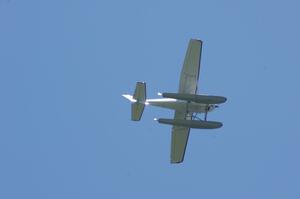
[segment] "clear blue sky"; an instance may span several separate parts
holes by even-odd
[[[29,0],[0,0],[0,198],[7,199],[27,198],[31,199],[132,198],[196,198],[265,199],[300,198],[300,162],[299,158],[300,146],[299,108],[300,94],[300,22],[299,1],[294,0],[278,1],[197,1],[163,1],[157,0],[149,1],[53,0],[49,1]],[[161,125],[153,121],[154,117],[172,118],[174,112],[147,106],[141,122],[130,122],[130,105],[120,94],[133,92],[136,81],[147,81],[147,97],[156,97],[156,92],[177,92],[180,72],[189,38],[198,38],[204,41],[199,84],[200,93],[213,94],[226,96],[229,100],[220,109],[209,115],[209,119],[224,122],[223,128],[216,130],[191,130],[184,164],[174,165],[169,164],[171,126]]]

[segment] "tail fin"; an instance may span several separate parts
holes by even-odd
[[[144,110],[146,99],[146,83],[144,82],[137,82],[136,85],[135,91],[133,96],[129,95],[122,95],[126,98],[132,102],[131,107],[131,120],[135,121],[139,121],[140,120]]]

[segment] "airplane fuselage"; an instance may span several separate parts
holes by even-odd
[[[147,99],[145,103],[145,105],[149,105],[156,106],[160,107],[174,110],[182,112],[186,112],[199,113],[211,112],[217,106],[213,104],[209,105],[200,103],[191,102],[180,100],[169,98],[164,98],[162,99]]]

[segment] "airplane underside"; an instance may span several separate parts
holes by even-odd
[[[200,129],[214,129],[222,127],[223,124],[220,122],[207,120],[207,114],[226,101],[226,97],[209,95],[197,94],[198,90],[198,80],[199,76],[202,47],[202,40],[191,39],[188,45],[181,73],[180,75],[179,88],[176,93],[162,93],[162,98],[156,99],[146,99],[146,82],[137,82],[135,90],[133,95],[126,94],[122,95],[131,102],[131,121],[138,121],[141,119],[145,106],[148,105],[174,110],[174,114],[173,119],[163,118],[156,119],[158,123],[172,125],[170,163],[179,163],[183,162],[190,131],[191,128]],[[198,115],[204,112],[204,118],[201,119]]]
[[[148,99],[150,100],[146,100],[146,105],[156,106],[159,107],[175,110],[182,112],[201,113],[211,112],[216,106],[215,105],[201,104],[202,103],[189,102],[180,100],[172,99]]]
[[[180,113],[184,113],[186,115],[184,119],[171,119],[161,118],[156,120],[160,123],[172,125],[192,128],[205,129],[209,129],[218,128],[222,127],[222,123],[214,121],[207,121],[207,114],[219,106],[216,104],[210,104],[211,102],[218,103],[223,103],[226,101],[226,97],[217,96],[201,95],[191,94],[169,93],[163,93],[162,96],[168,96],[173,98],[147,99],[146,98],[146,84],[143,82],[137,82],[135,91],[134,96],[128,95],[122,95],[128,99],[132,102],[132,106],[131,117],[133,121],[139,121],[143,113],[145,105],[155,106],[173,110]],[[205,113],[203,120],[197,115],[200,113]]]

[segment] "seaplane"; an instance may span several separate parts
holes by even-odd
[[[173,119],[162,118],[156,119],[158,123],[172,125],[171,146],[171,152],[170,163],[179,163],[183,162],[190,131],[191,128],[196,129],[216,129],[222,127],[223,123],[216,121],[208,121],[207,118],[208,113],[218,108],[220,104],[226,102],[226,97],[220,96],[197,94],[201,55],[203,41],[196,39],[191,39],[189,42],[184,61],[180,77],[179,88],[177,93],[169,93],[171,92],[159,93],[162,97],[158,99],[146,99],[146,82],[137,82],[133,96],[128,94],[121,95],[131,102],[131,121],[138,121],[141,119],[145,106],[150,105],[175,110],[174,117]],[[202,119],[200,114],[203,114]]]

